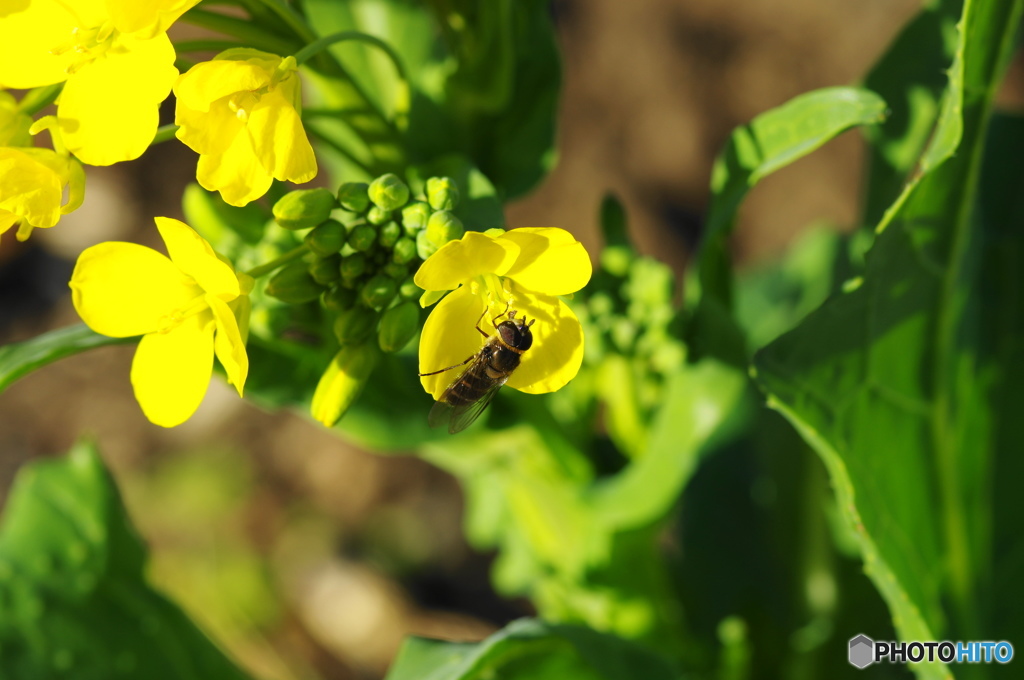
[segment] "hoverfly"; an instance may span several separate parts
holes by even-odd
[[[470,364],[448,387],[431,409],[428,416],[428,425],[435,428],[447,419],[449,433],[454,434],[463,430],[475,421],[484,410],[520,363],[522,354],[532,346],[533,338],[530,328],[536,320],[516,319],[516,310],[508,311],[509,303],[503,312],[492,320],[497,333],[492,337],[479,326],[486,313],[486,307],[474,327],[488,340],[481,350],[462,362],[437,371],[418,374],[422,376],[436,375],[464,365]],[[496,323],[507,312],[508,320]]]

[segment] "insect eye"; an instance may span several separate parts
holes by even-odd
[[[504,322],[499,325],[498,331],[504,343],[512,347],[518,347],[521,336],[519,329],[511,322]]]

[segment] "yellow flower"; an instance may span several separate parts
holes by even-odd
[[[521,364],[505,384],[526,393],[544,393],[560,389],[577,374],[583,358],[583,333],[577,317],[558,296],[575,293],[589,281],[592,269],[587,251],[569,232],[555,228],[520,228],[495,237],[477,232],[468,232],[459,240],[446,243],[420,267],[415,276],[415,283],[426,291],[424,302],[436,297],[436,291],[453,290],[432,311],[423,328],[419,352],[420,372],[431,372],[463,361],[480,350],[486,341],[474,327],[482,312],[487,309],[480,327],[494,335],[492,320],[506,309],[517,311],[517,318],[536,320],[532,327],[533,345],[522,356]],[[437,400],[457,375],[456,370],[420,378],[424,389]]]
[[[81,165],[74,159],[57,153],[50,149],[26,147],[0,147],[0,235],[19,223],[18,240],[26,240],[34,227],[49,228],[56,224],[61,214],[67,214],[80,207],[84,194],[85,176]],[[68,187],[68,202],[62,205],[64,188]]]
[[[310,181],[317,173],[316,161],[302,125],[300,83],[295,60],[247,48],[236,48],[223,52],[212,61],[198,64],[181,76],[175,84],[177,137],[200,155],[197,170],[197,181],[207,190],[220,192],[223,199],[231,205],[242,206],[260,197],[269,189],[274,178],[299,183]]]
[[[89,327],[101,334],[116,337],[143,335],[133,360],[131,379],[137,400],[150,422],[169,428],[187,420],[199,406],[211,379],[214,354],[220,360],[229,381],[241,395],[249,366],[245,346],[250,306],[248,294],[254,284],[250,276],[237,272],[214,252],[208,243],[187,225],[175,219],[156,217],[156,223],[171,258],[144,246],[121,242],[105,242],[86,249],[78,259],[70,284],[76,310]]]
[[[0,87],[23,89],[65,82],[57,107],[58,126],[67,149],[88,165],[106,165],[139,157],[152,141],[158,124],[158,105],[167,96],[178,73],[174,66],[175,52],[164,30],[199,0],[156,0],[147,3],[136,0],[22,0],[5,9],[0,3]]]

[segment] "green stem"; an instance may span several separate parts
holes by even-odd
[[[407,82],[404,69],[399,57],[390,45],[375,36],[357,31],[341,31],[320,38],[308,44],[294,55],[297,63],[301,64],[333,44],[349,41],[354,41],[366,43],[383,51],[392,63],[402,81]]]
[[[244,273],[254,278],[258,278],[274,271],[283,265],[302,256],[309,251],[306,245],[296,247],[292,250],[285,253],[272,261],[257,266]]]
[[[64,82],[35,88],[29,91],[21,100],[18,105],[18,110],[30,116],[35,114],[54,102],[62,90]]]
[[[176,131],[178,130],[178,126],[174,124],[167,124],[169,125],[160,126],[157,130],[153,140],[151,141],[150,146],[174,139],[176,136]]]
[[[276,34],[261,28],[247,20],[201,9],[194,8],[183,14],[182,19],[194,25],[216,31],[243,41],[247,46],[281,55],[293,54],[297,48],[296,42],[284,39]]]

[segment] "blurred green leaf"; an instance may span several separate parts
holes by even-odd
[[[478,644],[453,643],[417,638],[407,638],[386,678],[390,680],[470,680],[490,678],[544,680],[561,680],[568,678],[583,680],[675,680],[679,676],[667,662],[640,647],[614,636],[600,633],[582,627],[547,624],[536,620],[521,619]]]
[[[699,298],[690,330],[689,343],[697,356],[709,354],[734,365],[743,365],[746,359],[745,342],[730,313],[733,305],[732,278],[728,241],[740,205],[748,192],[760,179],[808,154],[851,127],[879,123],[884,117],[886,104],[879,96],[867,90],[847,87],[834,87],[803,94],[776,108],[761,114],[749,123],[736,129],[714,164],[711,184],[712,196],[698,264]]]
[[[964,0],[941,0],[930,7],[926,7],[907,25],[866,77],[864,85],[884,98],[889,107],[888,116],[882,124],[866,128],[865,135],[870,142],[868,182],[862,224],[874,226],[879,222],[885,210],[898,197],[929,139],[940,110],[942,94],[948,81],[946,72],[954,58],[956,23],[961,13]]]
[[[977,277],[991,268],[979,255],[980,235],[970,221],[992,93],[1005,64],[1024,2],[984,3],[968,0],[960,23],[957,49],[938,124],[914,178],[883,218],[860,285],[849,287],[755,357],[757,376],[771,404],[783,413],[820,454],[831,476],[845,518],[857,534],[866,569],[887,602],[901,639],[983,639],[1004,634],[987,626],[992,520],[988,500],[993,469],[992,428],[1001,407],[993,401],[992,382],[1004,371],[999,358],[984,355],[989,340],[977,320],[1016,306],[1003,299],[1001,290],[978,295]],[[948,671],[937,663],[914,666],[921,677],[947,677]],[[1016,282],[1005,290],[1019,289],[1020,269],[1009,270],[1000,268]]]
[[[33,462],[19,473],[6,508],[0,534],[0,667],[3,677],[11,680],[45,678],[105,679],[115,677],[240,679],[246,677],[170,602],[151,588],[144,579],[145,549],[128,521],[117,490],[95,449],[87,444],[78,444],[65,459]]]
[[[91,349],[111,345],[135,343],[139,338],[115,338],[99,335],[83,324],[79,324],[51,331],[22,342],[14,343],[0,347],[0,393],[20,378],[37,369],[63,358]]]
[[[621,472],[596,484],[589,499],[599,522],[618,529],[625,529],[649,525],[665,518],[677,502],[699,459],[700,453],[722,424],[739,409],[747,379],[741,372],[711,360],[707,360],[694,365],[686,365],[670,377],[665,393],[664,403],[655,416],[645,451]]]
[[[182,199],[182,206],[186,222],[210,242],[215,251],[234,259],[237,251],[243,244],[254,245],[259,244],[263,236],[266,222],[271,218],[271,214],[254,202],[242,207],[231,206],[224,202],[218,194],[206,191],[196,183],[191,183],[185,187]]]

